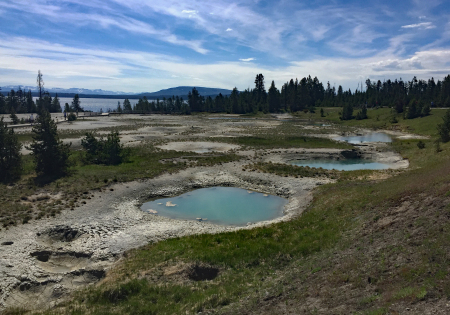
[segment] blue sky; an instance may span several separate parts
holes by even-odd
[[[256,73],[264,73],[267,88],[274,79],[278,88],[289,79],[316,75],[321,81],[353,89],[368,78],[378,80],[401,78],[409,81],[412,77],[441,79],[450,73],[450,1],[431,0],[391,1],[272,1],[244,0],[238,1],[160,0],[115,0],[109,1],[87,0],[0,0],[0,85],[35,85],[37,71],[41,70],[47,87],[99,89],[132,92],[150,92],[181,85],[244,89],[252,87]]]

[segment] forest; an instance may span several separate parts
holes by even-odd
[[[255,79],[255,88],[238,91],[236,87],[229,96],[218,95],[214,98],[201,96],[195,87],[189,94],[187,104],[182,98],[176,97],[153,101],[149,101],[144,97],[132,108],[128,100],[125,100],[123,108],[119,107],[120,111],[129,112],[134,111],[172,113],[179,112],[187,114],[191,112],[222,112],[240,114],[263,112],[283,112],[314,111],[318,107],[344,107],[343,119],[345,119],[345,112],[353,113],[353,108],[364,110],[365,108],[382,107],[392,107],[399,113],[405,112],[406,118],[414,118],[418,116],[427,115],[430,107],[450,107],[450,75],[446,76],[443,81],[436,81],[432,78],[428,80],[419,80],[415,77],[410,81],[397,80],[377,81],[366,80],[364,88],[360,87],[353,92],[349,89],[344,91],[341,85],[336,89],[327,82],[326,87],[318,78],[304,77],[300,81],[292,79],[281,86],[281,91],[276,87],[273,80],[267,92],[265,87],[264,76],[259,73]],[[127,101],[128,106],[124,106]]]

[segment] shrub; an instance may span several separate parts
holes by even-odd
[[[69,113],[68,118],[67,117],[68,121],[74,121],[78,118],[77,117],[74,113]]]
[[[97,164],[116,165],[121,163],[125,157],[126,153],[123,147],[120,143],[119,133],[117,131],[113,131],[109,134],[105,140],[102,136],[97,140],[94,134],[90,132],[86,134],[85,138],[82,139],[81,143],[83,147],[86,151],[86,160],[91,163]]]
[[[421,141],[420,140],[417,144],[417,147],[420,149],[424,149],[425,147],[425,143]]]

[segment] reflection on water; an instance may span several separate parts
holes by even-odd
[[[340,171],[367,170],[375,170],[388,169],[389,165],[368,160],[360,159],[347,159],[345,160],[301,160],[291,161],[290,163],[297,166],[307,166],[317,168],[330,169],[328,170],[334,169]]]
[[[256,222],[274,219],[283,215],[283,209],[288,201],[283,198],[271,195],[267,195],[237,188],[227,187],[215,187],[199,189],[176,197],[160,199],[145,203],[141,207],[142,210],[159,215],[176,219],[180,219],[210,221],[217,224],[232,225],[244,225],[250,222]]]
[[[368,142],[392,142],[392,140],[390,136],[384,133],[372,133],[367,135],[359,136],[346,136],[334,138],[337,140],[344,141],[350,142],[348,143],[356,144]]]

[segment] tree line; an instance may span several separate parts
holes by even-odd
[[[123,112],[135,112],[176,113],[188,114],[192,112],[222,112],[240,114],[262,112],[266,113],[308,111],[315,111],[315,107],[341,107],[345,109],[342,118],[347,119],[353,118],[362,119],[366,118],[366,109],[376,107],[392,107],[399,113],[405,112],[405,118],[411,118],[426,115],[431,107],[450,107],[450,75],[446,76],[443,81],[436,81],[432,78],[428,80],[419,80],[415,77],[410,81],[397,80],[377,81],[366,80],[363,87],[362,81],[355,91],[345,90],[340,84],[337,89],[328,82],[324,85],[317,77],[306,76],[300,80],[294,78],[283,84],[280,91],[273,80],[267,91],[263,74],[257,74],[254,82],[256,87],[239,92],[237,88],[233,89],[230,95],[219,94],[215,97],[200,95],[196,87],[189,92],[187,102],[178,96],[150,102],[146,97],[140,98],[137,104],[132,106],[127,98],[122,105],[119,103],[116,111]],[[352,115],[354,109],[360,109],[356,116]]]
[[[39,113],[44,109],[51,113],[61,113],[63,110],[57,93],[54,98],[48,93],[44,93],[44,95],[36,100],[36,103],[33,99],[31,91],[25,92],[20,87],[16,92],[13,88],[10,92],[8,92],[6,96],[0,93],[0,114],[38,113]],[[64,110],[66,112],[83,112],[84,110],[80,105],[79,95],[75,94],[74,98],[71,104],[65,103]]]

